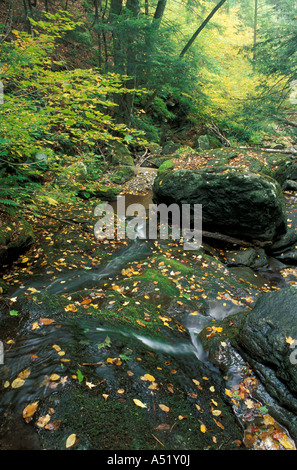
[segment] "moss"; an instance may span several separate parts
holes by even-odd
[[[124,184],[135,176],[135,173],[132,167],[127,166],[117,170],[112,176],[110,179],[110,181],[118,184]]]
[[[161,175],[162,173],[171,169],[174,169],[175,164],[173,160],[169,159],[171,160],[166,160],[159,166],[158,171],[158,175]]]

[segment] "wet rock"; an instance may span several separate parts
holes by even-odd
[[[239,251],[226,251],[226,261],[228,266],[246,266],[255,269],[264,267],[268,265],[268,258],[263,248],[257,249],[250,247],[250,248],[238,250]]]
[[[23,254],[31,247],[34,242],[34,237],[33,230],[30,224],[25,220],[20,217],[13,218],[9,217],[3,224],[0,228],[0,266],[12,263],[14,261],[22,254]]]
[[[252,311],[245,317],[239,329],[238,336],[238,345],[246,357],[252,360],[260,372],[266,385],[269,386],[270,391],[290,408],[297,412],[297,402],[296,398],[292,401],[289,397],[297,392],[296,346],[293,342],[297,337],[297,286],[291,286],[278,291],[267,293],[260,297]]]
[[[233,169],[224,169],[212,171],[186,170],[181,169],[162,173],[156,177],[153,187],[153,200],[155,204],[164,203],[169,205],[176,202],[180,207],[184,204],[202,204],[203,216],[203,227],[208,230],[223,233],[228,235],[263,241],[272,241],[286,232],[286,216],[284,200],[280,185],[272,178],[250,172]]]

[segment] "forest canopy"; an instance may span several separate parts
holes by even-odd
[[[187,1],[163,0],[83,0],[79,1],[23,0],[2,0],[0,18],[0,78],[5,93],[0,108],[1,123],[0,140],[0,171],[5,180],[2,184],[0,198],[5,203],[30,198],[40,182],[45,164],[58,174],[78,160],[98,169],[98,162],[105,161],[107,154],[114,145],[123,144],[136,153],[171,140],[192,147],[200,134],[210,134],[213,145],[243,145],[260,146],[267,142],[274,142],[276,125],[281,122],[287,122],[288,141],[292,146],[296,137],[296,126],[292,115],[296,110],[295,89],[296,71],[296,3],[292,0],[191,0]]]

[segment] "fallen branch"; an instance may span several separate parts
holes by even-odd
[[[292,127],[296,127],[297,129],[297,123],[282,117],[274,116],[273,117],[279,121],[280,121]]]
[[[273,243],[268,241],[264,242],[261,242],[257,240],[254,240],[250,242],[245,240],[241,240],[230,236],[218,233],[214,233],[206,231],[202,231],[202,237],[207,238],[223,241],[225,242],[234,244],[245,247],[264,247],[272,244]]]
[[[234,150],[239,149],[255,151],[260,151],[270,153],[275,153],[288,154],[292,155],[297,153],[297,150],[293,148],[289,149],[291,150],[279,149],[260,148],[245,147],[242,146],[234,148]]]
[[[50,218],[67,225],[71,225],[75,224],[79,225],[82,230],[89,233],[93,233],[92,231],[85,227],[82,226],[86,224],[86,222],[82,222],[72,219],[63,219],[47,213],[39,209],[32,209],[26,206],[19,204],[16,206],[32,213],[37,213],[44,216],[48,218]]]

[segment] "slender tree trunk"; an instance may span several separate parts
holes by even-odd
[[[149,15],[149,4],[148,0],[145,0],[145,15]]]
[[[158,24],[159,25],[163,17],[167,2],[167,0],[159,0],[155,11],[154,18],[154,19]]]
[[[254,13],[254,31],[253,50],[253,69],[254,73],[256,69],[256,64],[257,54],[256,50],[257,42],[257,32],[258,14],[258,0],[255,0]]]
[[[215,14],[224,4],[227,0],[221,0],[211,12],[196,31],[180,53],[180,57],[183,57],[198,36],[201,32],[204,29],[211,19]]]

